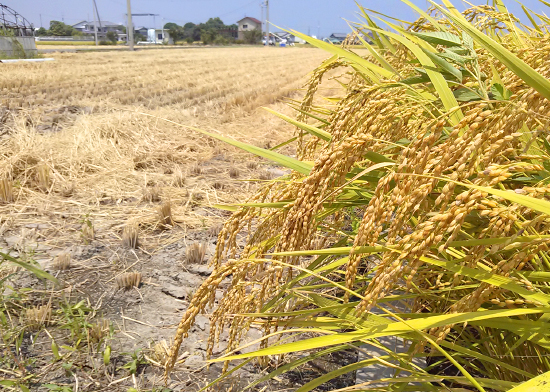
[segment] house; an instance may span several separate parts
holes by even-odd
[[[325,41],[335,44],[342,44],[346,39],[348,35],[344,33],[334,33],[329,36],[330,37],[325,38]]]
[[[237,22],[238,24],[238,39],[243,41],[245,37],[244,34],[247,31],[257,30],[262,31],[262,22],[259,20],[255,18],[249,17],[245,17]]]
[[[116,35],[123,33],[123,25],[119,23],[115,23],[108,21],[97,22],[97,29],[98,37],[103,38],[105,37],[107,32],[114,32],[118,34]],[[95,30],[96,22],[90,22],[85,20],[71,26],[74,28],[74,29],[86,35],[91,35],[95,34]]]
[[[145,37],[148,37],[148,33],[149,29],[146,27],[142,26],[134,29],[135,33],[135,34],[139,34]]]

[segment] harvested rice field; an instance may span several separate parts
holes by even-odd
[[[0,378],[8,388],[37,391],[97,391],[162,390],[164,383],[162,376],[167,350],[190,295],[211,272],[207,264],[213,253],[220,226],[230,212],[215,208],[217,204],[244,202],[262,183],[286,173],[282,169],[193,130],[189,126],[265,148],[273,148],[293,134],[293,127],[260,107],[264,106],[290,115],[293,111],[283,102],[301,97],[306,75],[328,56],[318,49],[214,48],[210,49],[54,54],[55,62],[0,64],[0,251],[27,267],[0,266],[0,277],[3,281],[2,320],[3,354],[0,360]],[[221,369],[218,365],[205,369],[208,316],[201,316],[182,349],[179,361],[166,384],[172,391],[197,391]],[[42,283],[39,270],[47,271],[57,279],[56,285]],[[292,155],[292,147],[284,146],[277,150]]]

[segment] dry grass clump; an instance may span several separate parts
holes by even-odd
[[[180,169],[178,169],[173,172],[173,176],[172,185],[179,188],[184,187],[186,183],[186,176],[184,172]]]
[[[247,163],[247,168],[251,170],[256,170],[258,167],[258,162],[257,162],[253,160],[252,160]]]
[[[150,351],[150,358],[158,364],[162,366],[165,364],[169,357],[169,353],[170,351],[169,346],[166,340],[157,341],[153,346]]]
[[[38,185],[40,189],[44,191],[48,191],[50,189],[51,181],[51,171],[48,165],[44,163],[40,164],[36,167],[36,180]]]
[[[161,228],[165,229],[172,228],[174,225],[174,221],[172,215],[172,211],[171,202],[169,201],[165,201],[158,209],[158,214],[159,224]]]
[[[12,182],[6,178],[2,178],[4,179],[0,179],[0,201],[7,203],[10,203],[14,201],[14,197],[13,188]]]
[[[214,225],[210,227],[209,228],[207,231],[208,237],[213,238],[217,238],[219,234],[222,230],[223,229],[223,225],[221,224],[217,224],[219,225]]]
[[[101,319],[96,322],[92,324],[88,331],[90,340],[95,343],[99,343],[107,337],[109,336],[110,332],[110,324],[109,320],[105,319]]]
[[[131,249],[137,249],[139,245],[139,228],[137,224],[133,223],[129,223],[124,227],[122,235],[122,244],[124,248]]]
[[[132,288],[138,288],[142,281],[142,274],[137,272],[131,272],[129,273],[124,273],[116,277],[116,284],[118,289],[128,290]]]
[[[144,187],[143,189],[143,193],[142,200],[152,203],[157,202],[161,200],[160,195],[160,189],[157,185],[152,187]]]
[[[238,169],[236,167],[232,167],[229,171],[229,176],[232,178],[238,178],[240,173]]]
[[[190,264],[203,264],[205,258],[206,252],[206,244],[197,242],[196,242],[186,247],[186,262]]]
[[[95,239],[95,232],[94,227],[92,222],[88,220],[86,220],[82,225],[81,233],[81,237],[84,242],[84,243],[88,244]]]
[[[49,304],[44,305],[36,306],[25,309],[25,323],[30,330],[36,331],[47,325],[51,322],[52,312],[51,304],[47,303]]]
[[[204,169],[203,168],[200,164],[196,163],[191,167],[190,172],[192,175],[197,176],[201,175],[204,173]]]
[[[67,270],[71,268],[71,254],[69,253],[62,253],[55,257],[55,258],[53,262],[53,268],[56,270],[62,271]]]

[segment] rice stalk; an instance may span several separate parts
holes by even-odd
[[[122,235],[122,244],[124,248],[131,249],[137,249],[139,246],[139,228],[137,224],[133,223],[129,223],[124,227]]]
[[[206,244],[197,242],[190,244],[186,249],[186,263],[191,264],[203,264],[205,258],[206,252]]]
[[[124,273],[116,277],[116,284],[118,289],[128,290],[132,288],[138,288],[142,281],[142,274],[137,272],[131,272],[129,273]]]
[[[172,228],[174,225],[174,221],[172,216],[171,207],[171,203],[172,202],[168,201],[164,203],[158,208],[158,214],[159,224],[161,228],[166,229]]]
[[[11,180],[10,182],[7,178],[4,178],[0,179],[0,201],[7,203],[12,203],[14,200],[13,186]]]

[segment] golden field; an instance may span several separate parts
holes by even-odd
[[[328,56],[322,50],[291,48],[287,50],[263,48],[214,48],[53,54],[55,62],[3,64],[0,86],[0,251],[55,275],[59,284],[46,294],[38,280],[20,268],[0,267],[0,273],[21,297],[3,297],[1,304],[4,349],[17,343],[18,334],[36,333],[31,340],[21,343],[32,354],[5,360],[0,367],[8,371],[13,382],[39,389],[40,385],[75,386],[80,390],[129,390],[161,385],[161,368],[150,377],[131,370],[132,352],[149,367],[163,362],[179,316],[178,309],[201,283],[206,261],[211,258],[216,236],[228,212],[214,208],[214,204],[242,201],[263,182],[283,174],[281,169],[185,127],[191,126],[266,148],[273,148],[293,134],[293,127],[264,110],[263,105],[291,116],[292,110],[282,101],[300,98],[309,72]],[[188,366],[176,378],[186,377],[205,363],[205,337],[199,332],[187,348]],[[208,376],[201,372],[185,390],[198,390]],[[111,348],[113,357],[125,358],[123,362],[107,372]],[[66,370],[60,365],[71,362],[74,378],[63,379]],[[295,154],[289,146],[277,150]]]

